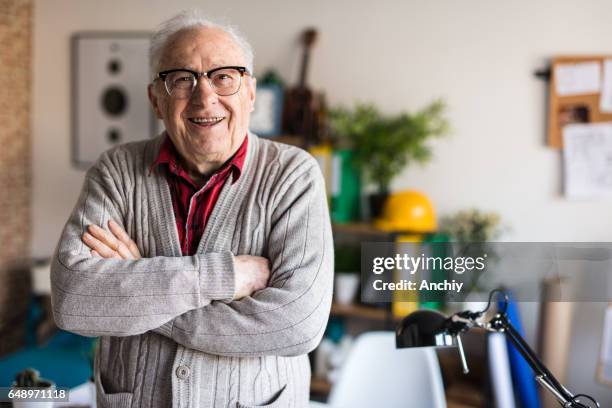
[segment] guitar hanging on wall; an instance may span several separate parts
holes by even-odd
[[[287,89],[283,113],[283,129],[286,134],[300,136],[304,139],[305,145],[311,145],[317,143],[321,138],[325,127],[323,124],[325,117],[325,104],[323,95],[312,91],[307,85],[307,76],[310,59],[310,55],[312,47],[316,41],[318,35],[316,29],[310,28],[303,31],[301,42],[303,47],[303,51],[298,86]]]

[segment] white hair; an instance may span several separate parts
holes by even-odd
[[[171,36],[182,30],[197,27],[219,28],[228,34],[241,49],[245,59],[246,67],[251,74],[253,74],[254,51],[247,40],[236,27],[230,25],[212,21],[206,17],[198,10],[181,11],[182,12],[160,24],[151,39],[150,51],[150,68],[153,75],[159,70],[161,57],[167,42]]]

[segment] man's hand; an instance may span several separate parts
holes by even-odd
[[[90,248],[93,256],[105,258],[126,259],[140,259],[141,255],[135,243],[128,235],[122,227],[110,219],[108,225],[110,232],[94,224],[88,226],[87,231],[82,237],[82,241]],[[269,260],[263,257],[247,255],[234,256],[235,270],[235,288],[234,299],[239,299],[253,294],[253,293],[266,287],[270,276]]]
[[[267,285],[270,275],[269,259],[263,257],[247,255],[234,256],[235,272],[235,290],[234,299],[239,299],[250,295],[259,290],[264,289]]]
[[[91,250],[93,256],[105,258],[128,259],[140,259],[141,256],[137,246],[121,226],[112,220],[108,220],[108,225],[110,232],[94,224],[88,226],[87,232],[82,235],[82,240]]]

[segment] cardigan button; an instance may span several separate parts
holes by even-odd
[[[190,374],[190,369],[188,366],[182,365],[180,366],[178,366],[176,370],[176,374],[178,378],[183,380],[188,378]]]

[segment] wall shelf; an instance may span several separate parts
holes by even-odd
[[[332,316],[357,318],[383,321],[392,320],[392,316],[390,311],[385,309],[355,304],[341,304],[333,303],[331,310],[331,314]]]
[[[355,234],[360,235],[389,235],[390,233],[376,228],[370,223],[333,223],[332,226],[335,233]]]

